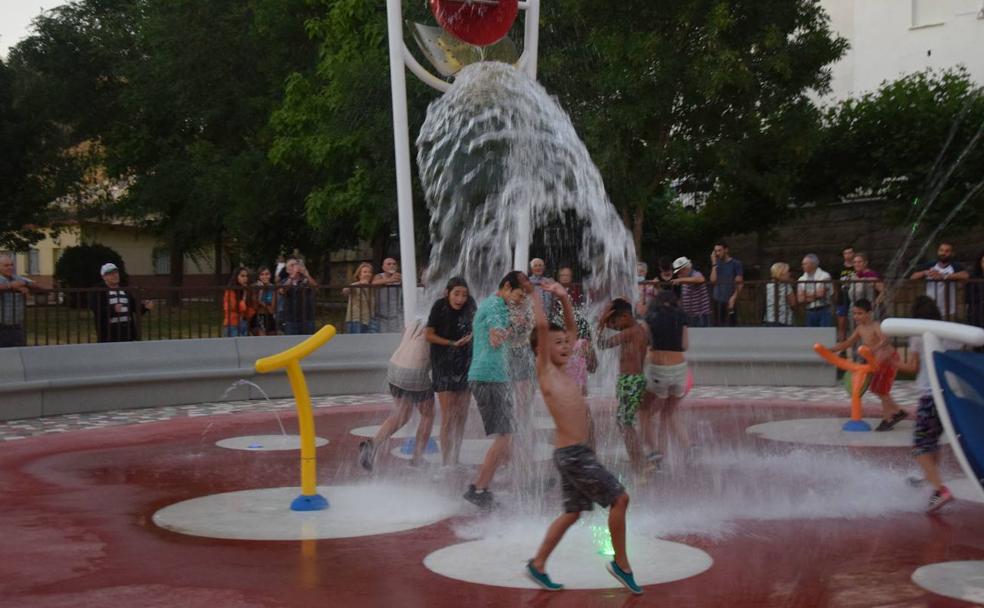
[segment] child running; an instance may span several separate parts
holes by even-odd
[[[365,470],[373,471],[377,448],[408,422],[415,406],[420,410],[420,422],[417,429],[411,465],[420,466],[424,465],[423,455],[431,435],[434,418],[434,392],[432,387],[429,345],[425,338],[425,325],[419,320],[411,323],[405,329],[399,346],[392,356],[388,365],[387,378],[396,408],[384,422],[372,439],[367,439],[359,444],[359,463]]]
[[[633,315],[632,305],[626,300],[620,298],[612,301],[608,309],[601,317],[600,324],[603,328],[614,330],[620,333],[600,341],[600,348],[605,349],[621,346],[619,357],[619,374],[616,386],[616,394],[618,405],[616,416],[618,425],[622,433],[633,470],[636,474],[643,472],[646,464],[643,455],[643,451],[635,425],[636,414],[644,404],[651,406],[646,398],[646,379],[643,373],[643,367],[649,342],[648,329],[645,324],[636,320]]]
[[[606,565],[609,572],[635,595],[644,591],[636,584],[625,548],[625,521],[629,498],[620,482],[597,461],[594,451],[589,445],[589,412],[580,388],[571,382],[564,368],[571,354],[571,348],[576,338],[576,329],[570,300],[564,288],[555,282],[540,286],[562,301],[566,327],[549,324],[540,298],[533,298],[535,328],[533,348],[536,353],[537,377],[545,403],[556,425],[554,462],[560,473],[565,512],[550,525],[544,539],[535,556],[527,562],[526,574],[545,590],[556,591],[563,589],[563,585],[554,583],[545,572],[546,561],[565,533],[579,518],[580,511],[591,511],[595,502],[609,509],[609,530],[616,558]]]
[[[908,343],[908,354],[906,360],[898,366],[898,370],[909,373],[917,373],[916,382],[920,394],[913,437],[913,455],[923,471],[925,480],[933,486],[934,490],[929,499],[926,511],[931,514],[955,498],[942,482],[938,462],[939,439],[944,431],[934,401],[927,367],[922,365],[923,341],[921,336],[911,336]],[[916,298],[913,306],[912,317],[920,319],[942,320],[941,312],[931,297],[923,295]],[[941,339],[943,350],[958,350],[963,346],[959,343]]]
[[[515,431],[515,413],[508,367],[508,344],[510,324],[510,314],[509,305],[520,305],[533,290],[533,286],[523,272],[513,270],[501,280],[497,292],[483,301],[479,306],[472,323],[472,358],[468,374],[469,387],[478,407],[487,436],[494,436],[493,443],[488,449],[477,476],[464,495],[464,499],[483,509],[491,509],[496,505],[489,486],[498,468],[508,462],[512,452],[512,436]]]
[[[847,339],[834,345],[830,350],[835,353],[845,351],[860,342],[871,349],[878,367],[871,380],[870,389],[872,393],[878,396],[882,403],[883,419],[874,431],[890,431],[907,416],[906,412],[895,402],[890,393],[897,372],[898,356],[890,340],[880,329],[880,323],[873,318],[871,301],[861,298],[854,301],[851,311],[856,327]]]
[[[677,415],[678,407],[687,391],[688,368],[686,360],[686,352],[689,348],[689,336],[687,316],[679,307],[676,295],[671,291],[660,291],[650,305],[645,318],[649,331],[650,343],[644,368],[647,384],[647,391],[652,394],[655,402],[654,407],[660,414],[658,449],[648,456],[648,461],[658,464],[669,451],[670,434],[679,446],[687,446],[687,457],[692,458],[696,453],[696,446],[692,445],[687,431]],[[646,443],[652,447],[652,423],[649,417],[640,416]]]

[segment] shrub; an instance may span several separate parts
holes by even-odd
[[[103,285],[100,269],[103,264],[111,262],[119,266],[122,284],[127,284],[127,276],[122,257],[113,249],[103,245],[95,244],[71,247],[66,249],[56,263],[54,277],[57,285],[66,288],[88,288]],[[67,305],[73,308],[83,308],[87,306],[87,300],[85,294],[69,293],[66,299]]]

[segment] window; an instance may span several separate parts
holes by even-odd
[[[153,265],[154,273],[163,275],[170,274],[170,255],[168,250],[164,249],[155,249],[153,253]]]
[[[912,14],[911,27],[915,28],[943,24],[945,15],[947,3],[940,0],[911,0],[911,10]]]
[[[27,254],[27,275],[35,275],[40,274],[40,253],[38,249],[31,248]]]

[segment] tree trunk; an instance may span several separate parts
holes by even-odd
[[[169,290],[168,297],[168,302],[170,306],[180,306],[182,301],[181,296],[181,287],[183,286],[184,272],[184,252],[173,240],[169,249],[170,274],[169,277],[169,285],[172,289]]]
[[[641,241],[643,232],[644,220],[645,214],[642,206],[636,206],[632,211],[631,225],[629,227],[631,231],[636,252],[637,257],[641,257],[642,247]]]
[[[218,285],[225,285],[225,275],[223,271],[223,266],[222,262],[223,258],[223,244],[222,231],[220,230],[217,234],[213,243],[214,275],[215,279],[213,284]]]

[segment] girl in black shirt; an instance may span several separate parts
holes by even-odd
[[[469,294],[467,283],[461,277],[453,277],[447,284],[444,297],[435,302],[429,315],[425,338],[431,345],[432,387],[438,395],[441,411],[440,445],[443,465],[455,465],[459,463],[459,456],[464,429],[467,418],[470,395],[467,378],[471,359],[472,320],[476,309],[475,301]]]

